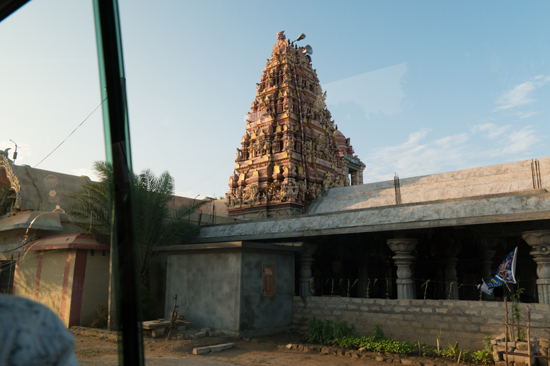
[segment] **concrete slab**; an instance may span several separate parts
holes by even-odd
[[[394,180],[347,187],[332,188],[314,201],[308,209],[308,214],[285,219],[261,220],[203,227],[194,243],[212,243],[225,241],[277,239],[315,236],[320,235],[412,229],[548,219],[550,215],[550,197],[545,187],[550,181],[550,157],[539,158],[540,176],[532,168],[532,160],[522,161],[424,176],[400,179],[401,204],[396,205]],[[542,181],[542,188],[537,182]]]
[[[489,195],[513,193],[540,188],[533,185],[533,173],[530,160],[468,169],[424,176],[405,178],[400,179],[401,202],[405,204],[434,201],[464,199]],[[341,187],[330,189],[310,205],[308,213],[313,214],[396,205],[394,181],[391,180],[348,187]],[[538,159],[540,167],[541,182],[545,183],[550,180],[550,157]]]
[[[200,355],[204,354],[208,354],[212,352],[218,352],[235,347],[235,343],[226,343],[224,344],[215,345],[211,346],[199,347],[193,349],[193,354]]]
[[[197,338],[201,338],[206,337],[207,333],[205,332],[199,332],[195,334],[194,337]]]
[[[287,219],[254,221],[229,225],[218,225],[203,227],[199,235],[195,240],[196,243],[206,243],[237,240],[256,240],[309,237],[311,236],[412,229],[453,226],[550,219],[550,194],[545,190],[529,191],[479,197],[474,199],[454,200],[406,204],[299,216]]]
[[[143,329],[149,330],[158,329],[162,329],[166,328],[170,326],[170,320],[158,320],[154,321],[144,321],[142,324]]]

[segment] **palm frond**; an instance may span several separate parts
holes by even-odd
[[[133,184],[136,200],[136,215],[138,230],[138,239],[142,280],[147,287],[150,260],[157,255],[152,249],[159,246],[187,243],[199,233],[199,227],[188,220],[189,215],[197,210],[209,201],[200,201],[190,205],[183,205],[174,210],[169,208],[169,204],[173,197],[175,186],[174,179],[167,171],[157,176],[148,168],[133,177]],[[110,239],[112,216],[109,198],[109,188],[112,181],[112,168],[106,163],[102,161],[96,161],[93,168],[100,181],[83,185],[82,191],[71,195],[73,202],[66,207],[66,213],[71,216],[75,224],[95,236],[97,240],[103,243],[109,243]]]

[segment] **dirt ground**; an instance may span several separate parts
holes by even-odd
[[[144,338],[145,357],[148,365],[241,365],[245,366],[262,365],[297,365],[304,366],[327,365],[366,365],[377,366],[381,363],[370,360],[358,359],[333,355],[323,355],[311,352],[301,352],[286,349],[284,345],[300,342],[301,335],[294,333],[281,333],[276,335],[246,339],[238,339],[226,337],[207,337],[194,340],[174,340],[168,341],[164,338],[157,339],[149,338]],[[90,365],[107,366],[117,364],[117,345],[116,338],[113,334],[108,337],[84,331],[75,333],[75,352],[81,365]],[[192,354],[193,348],[198,347],[224,343],[235,342],[235,348],[202,356]]]

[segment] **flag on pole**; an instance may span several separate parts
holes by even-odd
[[[501,286],[505,283],[511,283],[515,284],[516,280],[515,275],[516,266],[517,246],[513,251],[508,254],[503,262],[499,267],[495,276],[487,284],[482,278],[482,284],[477,286],[481,291],[492,296],[494,288]]]

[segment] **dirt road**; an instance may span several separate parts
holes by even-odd
[[[379,366],[380,363],[364,359],[358,359],[332,355],[322,355],[318,353],[308,353],[288,350],[284,346],[289,343],[297,343],[300,339],[300,335],[293,333],[285,333],[272,336],[260,337],[249,340],[237,340],[233,338],[217,337],[208,337],[195,340],[172,340],[147,338],[144,340],[145,354],[147,365],[160,366],[178,365],[219,366],[240,365],[245,366],[268,365],[280,366],[287,365],[313,366],[324,365],[360,365]],[[76,334],[75,339],[76,343],[75,352],[80,364],[86,366],[113,366],[118,365],[117,352],[117,345],[116,340],[81,334]],[[197,347],[223,343],[234,342],[236,348],[204,356],[192,355],[192,349]]]

